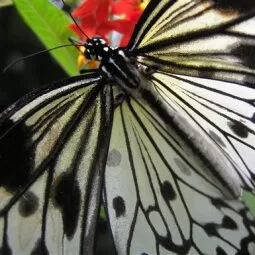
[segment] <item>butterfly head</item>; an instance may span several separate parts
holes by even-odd
[[[111,48],[107,45],[105,40],[100,37],[94,37],[90,39],[89,38],[86,44],[84,46],[86,47],[85,56],[87,58],[93,60],[97,60],[101,61],[103,57],[109,53],[110,49]]]

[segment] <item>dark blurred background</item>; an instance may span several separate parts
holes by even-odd
[[[1,72],[5,67],[14,61],[28,55],[45,49],[39,40],[27,26],[20,17],[16,10],[13,6],[0,8],[0,112],[24,95],[39,87],[48,85],[58,80],[64,79],[68,77],[66,73],[61,68],[50,55],[49,53],[44,53],[18,62],[12,66],[4,73]],[[113,248],[106,222],[105,220],[99,219],[97,231],[97,250],[96,254],[114,254]]]
[[[6,7],[0,8],[0,71],[1,69],[0,78],[0,110],[2,110],[22,96],[32,90],[39,87],[67,77],[67,75],[48,53],[44,53],[18,62],[7,70],[5,74],[1,71],[10,63],[18,59],[41,50],[45,49],[41,43],[33,33],[26,25],[20,17],[15,8],[11,6]]]

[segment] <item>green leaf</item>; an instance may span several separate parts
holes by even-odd
[[[0,7],[3,7],[8,6],[13,4],[11,0],[0,0]]]
[[[13,0],[15,6],[22,17],[26,23],[33,31],[38,37],[48,50],[49,49],[62,45],[71,44],[68,40],[69,37],[75,35],[68,29],[68,25],[72,22],[64,12],[58,9],[47,0]],[[78,52],[76,48],[72,46],[62,48],[51,51],[50,52],[52,55],[66,72],[71,76],[78,74],[78,69],[76,63]]]
[[[255,195],[250,192],[244,192],[243,195],[243,199],[253,215],[255,216]]]

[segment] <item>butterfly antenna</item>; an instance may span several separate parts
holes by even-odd
[[[82,34],[88,39],[90,39],[90,38],[81,28],[73,16],[69,10],[67,10],[67,12],[73,21],[74,23]],[[64,6],[66,6],[65,2],[63,1],[65,0],[61,0]]]
[[[43,53],[47,52],[61,48],[71,46],[76,46],[76,47],[80,45],[74,45],[74,43],[70,44],[64,45],[59,46],[49,49],[38,51],[38,52],[27,55],[24,57],[19,58],[15,60],[8,65],[2,70],[2,74],[3,74],[11,67],[16,64],[16,63],[29,58],[32,57],[43,54]]]

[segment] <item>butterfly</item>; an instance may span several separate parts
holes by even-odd
[[[34,91],[6,109],[0,117],[0,254],[94,254],[95,232],[101,198],[105,208],[116,252],[122,254],[255,254],[255,219],[240,199],[243,190],[254,191],[255,123],[255,5],[253,1],[185,0],[151,0],[137,24],[127,48],[110,48],[100,36],[85,41],[86,57],[102,61],[99,68],[88,73],[59,82],[45,88]]]

